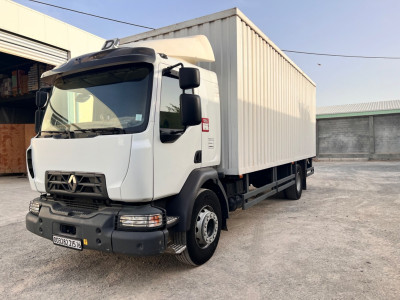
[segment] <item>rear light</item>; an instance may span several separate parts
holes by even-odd
[[[156,228],[164,226],[163,222],[163,218],[162,214],[153,214],[151,215],[123,215],[119,216],[118,223],[118,227],[122,229],[124,228],[128,229],[129,228]]]

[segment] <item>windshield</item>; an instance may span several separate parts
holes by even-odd
[[[144,130],[147,126],[151,95],[152,77],[152,65],[146,64],[140,64],[127,67],[117,67],[87,72],[82,74],[65,77],[56,80],[43,120],[41,131],[48,134],[77,132],[124,133],[140,132]]]

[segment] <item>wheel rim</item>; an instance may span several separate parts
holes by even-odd
[[[195,231],[196,241],[199,247],[203,249],[206,248],[215,241],[217,235],[218,229],[218,218],[216,214],[215,214],[210,206],[204,206],[199,212],[196,219]]]

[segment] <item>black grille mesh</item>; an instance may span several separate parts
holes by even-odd
[[[94,198],[108,198],[108,194],[107,194],[105,178],[104,174],[92,173],[64,172],[50,171],[46,171],[46,192],[51,194],[72,195],[77,197],[82,196]],[[72,175],[75,177],[74,180],[70,180]]]

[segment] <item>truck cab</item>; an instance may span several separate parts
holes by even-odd
[[[37,99],[38,134],[32,141],[27,153],[28,176],[32,188],[40,193],[40,197],[32,201],[26,220],[28,230],[52,241],[56,244],[80,250],[84,248],[136,255],[152,255],[168,251],[174,254],[181,254],[187,248],[183,237],[172,238],[186,232],[191,222],[191,212],[195,203],[185,198],[195,199],[199,191],[183,187],[210,181],[218,188],[216,167],[220,162],[220,118],[217,74],[196,66],[184,60],[180,60],[146,47],[116,47],[117,41],[108,41],[102,51],[85,55],[72,59],[65,64],[43,74],[41,79],[54,85],[51,92],[38,92]],[[217,244],[222,222],[222,211],[212,212],[212,207],[200,216],[204,219],[212,213],[211,220],[201,222],[200,226],[208,226],[209,232],[200,237],[206,248],[212,243]],[[189,259],[192,264],[203,263],[195,258]],[[219,187],[218,193],[223,195],[223,190]]]

